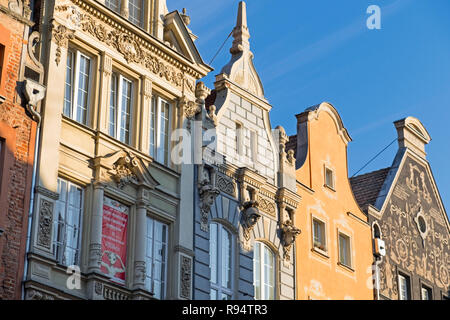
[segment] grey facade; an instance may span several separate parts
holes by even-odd
[[[237,23],[233,31],[234,42],[231,50],[231,60],[216,77],[215,88],[207,98],[202,117],[203,131],[213,132],[217,139],[214,143],[204,138],[204,147],[203,164],[197,166],[197,179],[195,187],[196,206],[194,236],[195,257],[194,264],[194,299],[220,299],[224,297],[215,297],[214,280],[217,276],[214,270],[215,252],[210,252],[211,242],[211,224],[218,225],[213,228],[225,228],[232,238],[232,259],[231,286],[228,298],[241,299],[265,298],[276,299],[295,299],[293,242],[299,231],[293,224],[295,210],[300,201],[295,188],[295,160],[292,153],[286,154],[284,147],[288,137],[280,126],[272,130],[269,120],[269,112],[272,107],[264,97],[263,87],[252,61],[253,55],[250,50],[245,3],[240,2]],[[274,273],[267,286],[271,288],[272,282],[274,287],[268,295],[254,292],[255,271],[253,267],[259,268],[261,263],[255,260],[255,246],[258,242],[258,249],[263,243],[264,252],[272,258],[273,253]]]

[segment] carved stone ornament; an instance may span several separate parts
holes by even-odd
[[[220,191],[215,187],[210,184],[207,184],[200,186],[199,190],[200,200],[200,205],[201,215],[200,222],[201,222],[200,226],[202,231],[208,232],[208,220],[211,206],[214,204],[215,198],[219,195]]]
[[[191,299],[191,280],[192,276],[191,271],[192,259],[188,257],[182,255],[181,258],[180,279],[180,287],[181,285],[180,292],[180,297],[186,299]]]
[[[275,204],[273,201],[267,200],[261,197],[258,197],[259,209],[262,211],[274,216],[276,215],[276,209]]]
[[[54,296],[40,291],[35,289],[28,289],[27,291],[26,300],[55,300],[55,298]]]
[[[89,266],[94,266],[99,269],[100,269],[101,265],[102,252],[101,249],[101,244],[97,244],[93,243],[89,245]]]
[[[203,101],[210,93],[210,92],[209,88],[206,87],[204,83],[200,81],[200,82],[197,83],[195,89],[195,94],[196,98]]]
[[[53,38],[57,46],[56,51],[56,56],[55,61],[57,65],[59,65],[61,58],[61,48],[67,48],[69,39],[74,39],[74,31],[69,29],[65,26],[52,24],[51,26],[53,30],[52,35],[53,33]]]
[[[103,284],[100,282],[95,282],[94,289],[95,293],[98,295],[102,295],[103,291]]]
[[[180,100],[180,106],[182,109],[183,114],[187,119],[192,120],[196,114],[200,112],[201,110],[200,106],[196,103],[194,101],[190,101],[184,96],[182,96]]]
[[[218,175],[217,178],[217,186],[219,190],[230,195],[234,197],[236,196],[235,191],[235,185],[233,181],[229,178],[225,176],[221,175]]]
[[[52,202],[42,198],[40,202],[39,219],[38,229],[37,242],[36,244],[49,250],[51,249],[52,230],[53,224],[53,208],[54,204]]]
[[[125,156],[118,159],[113,165],[113,169],[107,172],[112,175],[112,177],[117,184],[119,189],[123,189],[125,185],[132,183],[138,183],[138,178],[136,172],[138,165],[136,158],[131,156]]]
[[[31,14],[30,1],[31,0],[9,0],[8,5],[8,9],[14,13],[27,19],[30,19]]]
[[[259,204],[257,201],[251,200],[252,201],[248,201],[243,204],[242,215],[242,222],[244,239],[247,241],[251,240],[250,239],[250,235],[251,231],[258,221],[260,219],[261,215],[259,212],[258,208]]]
[[[135,261],[134,265],[134,271],[135,283],[143,284],[145,283],[146,271],[146,262],[144,261]]]
[[[208,118],[213,122],[214,126],[217,126],[218,120],[216,113],[216,106],[214,105],[212,105],[209,107]]]
[[[288,220],[283,223],[281,230],[282,228],[283,251],[285,260],[290,261],[290,250],[295,241],[296,237],[301,233],[301,230],[294,226],[291,220]]]

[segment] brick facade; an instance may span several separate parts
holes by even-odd
[[[0,299],[21,299],[21,283],[23,275],[27,226],[27,214],[29,207],[34,151],[34,145],[36,133],[36,123],[26,113],[25,109],[21,105],[21,100],[17,92],[18,83],[21,79],[22,65],[26,31],[27,25],[7,9],[8,1],[0,1],[2,8],[0,12],[0,43],[2,47],[3,55],[0,89],[1,102],[0,109],[0,139],[1,143],[0,162],[0,228],[3,232],[0,236]]]

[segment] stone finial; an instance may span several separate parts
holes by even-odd
[[[233,30],[233,37],[234,39],[232,47],[230,50],[231,53],[234,54],[250,49],[250,45],[249,41],[250,35],[247,25],[246,4],[244,1],[239,2],[238,14],[235,28]]]
[[[204,100],[210,93],[210,91],[203,82],[199,81],[196,85],[195,91],[195,95],[197,99]]]
[[[186,14],[186,8],[184,8],[183,7],[182,12],[180,15],[182,19],[186,26],[188,26],[189,25],[191,20],[190,21],[190,17]]]

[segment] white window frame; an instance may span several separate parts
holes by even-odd
[[[90,122],[91,96],[92,73],[93,67],[92,68],[93,59],[89,56],[76,49],[72,49],[70,48],[67,53],[67,55],[71,54],[73,58],[71,68],[72,75],[71,77],[72,81],[71,86],[71,102],[70,109],[68,117],[84,125],[88,125]],[[79,88],[80,66],[80,58],[83,57],[89,60],[88,82],[86,113],[86,117],[85,122],[80,122],[77,120],[78,116],[78,92]],[[65,98],[66,92],[64,91],[63,114],[66,101]],[[66,63],[66,68],[65,70],[67,78],[67,60]],[[65,79],[65,89],[66,91],[66,77]]]
[[[167,166],[170,166],[171,162],[171,142],[172,124],[173,108],[173,104],[156,94],[152,96],[150,115],[149,119],[150,123],[149,126],[150,130],[149,135],[150,136],[149,143],[149,151],[150,155],[154,160]],[[163,103],[167,103],[169,107],[168,122],[168,132],[166,144],[163,149],[161,146],[161,111]],[[167,148],[167,160],[163,154],[164,159],[161,163],[160,159],[160,152],[164,153]],[[151,140],[152,142],[151,135],[153,135],[153,141],[154,143],[152,147]],[[154,123],[153,129],[151,124],[152,120]],[[152,110],[154,111],[152,116]]]
[[[324,166],[324,185],[329,188],[333,190],[335,190],[335,174],[334,170],[327,166]],[[327,172],[330,172],[331,174],[331,185],[328,183],[327,178]]]
[[[137,17],[132,16],[132,8],[130,7],[138,7],[134,4],[133,0],[129,0],[129,16],[128,20],[135,25],[142,28],[144,23],[145,5],[145,1],[141,0],[135,0],[139,2],[140,2],[141,7],[140,8],[140,17],[135,18]]]
[[[422,284],[421,287],[421,300],[433,300],[432,292],[433,292],[431,288],[427,286]],[[424,294],[425,292],[427,296],[427,299],[425,299]]]
[[[168,244],[169,236],[168,237],[169,229],[169,225],[165,223],[159,221],[148,215],[146,219],[147,227],[148,232],[148,226],[150,221],[152,221],[152,236],[151,238],[147,232],[146,236],[146,269],[145,288],[149,291],[155,294],[155,298],[162,299],[166,297],[167,290],[168,256],[169,242]],[[155,232],[155,227],[157,224],[162,225],[166,230],[165,238],[162,243],[165,251],[164,257],[162,262],[164,265],[161,271],[164,271],[164,275],[161,280],[163,282],[161,288],[161,296],[156,296],[155,291],[155,257],[154,250],[156,249]],[[150,238],[152,242],[152,251],[151,258],[149,255],[149,247],[148,245]],[[150,265],[149,262],[150,258],[152,264],[151,267],[151,275],[149,269]],[[160,241],[160,239],[157,240]]]
[[[410,282],[410,277],[406,275],[398,273],[398,288],[399,300],[409,300],[411,299]],[[403,286],[405,286],[406,295],[405,297],[403,291]]]
[[[267,283],[268,281],[268,276],[265,272],[264,255],[266,249],[272,254],[273,286],[273,294],[272,292],[273,298],[271,299],[276,299],[277,286],[276,277],[276,255],[274,251],[268,246],[264,243],[256,240],[254,248],[254,258],[253,262],[254,262],[253,266],[254,272],[254,282],[253,282],[255,289],[255,300],[267,300],[271,297],[266,296],[266,292],[265,288],[269,285]],[[260,296],[258,299],[256,296],[256,270],[258,270],[260,277],[259,281],[260,285]],[[257,249],[259,254],[259,266],[255,256]]]
[[[132,140],[133,134],[133,127],[134,105],[134,81],[124,76],[118,72],[114,72],[111,76],[110,90],[109,91],[111,100],[111,93],[113,82],[115,76],[117,80],[117,89],[115,95],[116,106],[114,123],[115,131],[112,136],[118,140],[126,144],[130,144]],[[129,130],[128,141],[121,140],[122,117],[123,99],[124,99],[122,89],[123,91],[123,82],[125,81],[131,84],[130,95],[130,99]],[[110,118],[111,115],[111,102],[110,100],[108,112]],[[111,121],[109,118],[108,131],[111,135],[110,127]]]
[[[319,250],[323,252],[327,252],[328,250],[327,240],[326,227],[326,223],[322,220],[314,216],[312,218],[312,235],[313,247],[315,250]],[[323,226],[323,239],[323,243],[320,243],[323,245],[323,249],[319,248],[321,247],[316,246],[316,233],[315,228],[314,226],[316,221]]]
[[[222,294],[229,295],[230,299],[234,299],[234,289],[235,259],[235,238],[232,232],[227,229],[224,225],[213,221],[210,225],[210,233],[212,225],[217,225],[217,243],[215,249],[220,248],[220,251],[216,251],[216,255],[217,259],[216,264],[216,269],[217,283],[213,283],[212,278],[210,281],[211,292],[213,290],[218,291],[216,297],[222,297]],[[227,232],[230,236],[231,241],[230,246],[230,266],[231,270],[230,275],[230,288],[223,287],[221,283],[222,283],[222,233]],[[211,239],[210,237],[210,258],[211,256]],[[214,299],[210,295],[211,300]],[[212,265],[210,262],[210,268]],[[211,272],[212,275],[212,269]]]
[[[235,123],[235,131],[236,139],[235,137],[236,149],[236,155],[241,156],[242,156],[244,151],[243,149],[244,131],[244,127],[242,123],[237,121]]]
[[[341,231],[338,231],[338,258],[339,264],[349,268],[352,268],[352,248],[351,237]],[[348,241],[348,245],[347,250],[348,250],[347,255],[348,263],[341,261],[341,237],[344,238],[346,238],[346,241]]]
[[[71,265],[80,265],[81,257],[81,250],[82,228],[84,209],[84,188],[67,180],[58,177],[58,182],[63,180],[66,184],[66,188],[64,191],[66,194],[66,200],[64,204],[64,216],[62,225],[59,222],[58,210],[59,206],[56,207],[54,211],[53,232],[52,239],[53,253],[56,260],[62,265],[68,266]],[[67,218],[69,203],[69,193],[71,186],[73,186],[81,191],[80,208],[78,226],[78,238],[76,242],[76,248],[71,248],[76,250],[74,261],[69,262],[65,261],[65,257],[67,241],[67,230],[68,226],[67,222]],[[58,242],[62,242],[61,245],[60,251],[57,250]],[[57,238],[59,234],[63,234],[63,238],[59,240]],[[61,203],[61,201],[57,199],[57,203]]]

